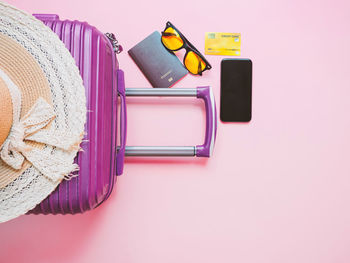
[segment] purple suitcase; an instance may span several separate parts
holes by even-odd
[[[35,14],[34,16],[42,21],[56,33],[71,53],[80,71],[86,91],[88,115],[85,127],[86,135],[81,146],[83,151],[79,152],[75,160],[80,167],[78,176],[73,178],[69,181],[63,181],[52,194],[30,212],[40,214],[70,214],[81,213],[94,208],[108,198],[117,179],[117,175],[122,175],[125,155],[132,156],[187,156],[210,157],[215,142],[217,123],[215,103],[211,87],[201,87],[190,89],[158,89],[142,88],[125,90],[124,81],[124,72],[120,70],[116,55],[122,50],[113,34],[104,34],[85,22],[62,20],[56,15],[50,14]],[[205,143],[198,146],[170,146],[156,147],[148,146],[139,147],[125,146],[126,140],[126,108],[125,95],[130,96],[190,96],[200,98],[204,100],[207,113]],[[117,148],[117,120],[120,125],[120,144]],[[120,113],[117,112],[118,95],[120,99]]]

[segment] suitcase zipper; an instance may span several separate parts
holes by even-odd
[[[105,35],[110,41],[113,47],[114,52],[117,54],[121,53],[123,50],[122,46],[118,43],[118,41],[113,33],[106,33]]]

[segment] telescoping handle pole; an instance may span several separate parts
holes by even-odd
[[[152,89],[148,88],[125,88],[125,96],[155,96],[178,97],[196,97],[204,100],[206,111],[206,131],[204,144],[195,146],[125,146],[125,156],[186,156],[209,157],[211,156],[215,142],[217,126],[217,120],[215,102],[211,87],[205,86],[206,87],[188,88],[156,88]]]

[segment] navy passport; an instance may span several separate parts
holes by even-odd
[[[142,41],[129,50],[128,53],[151,84],[154,87],[162,88],[166,88],[170,87],[185,76],[188,72],[176,55],[166,49],[161,42],[161,37],[160,32],[156,31],[150,35]]]

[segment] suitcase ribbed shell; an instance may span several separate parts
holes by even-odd
[[[111,44],[108,38],[94,27],[85,22],[60,20],[57,15],[35,15],[56,33],[71,53],[80,71],[86,91],[88,115],[85,130],[86,134],[82,146],[82,150],[74,160],[80,167],[79,175],[69,181],[63,181],[53,193],[34,209],[31,213],[55,214],[80,213],[94,208],[106,199],[111,192],[116,179],[116,151],[117,95],[117,74],[118,64]]]

